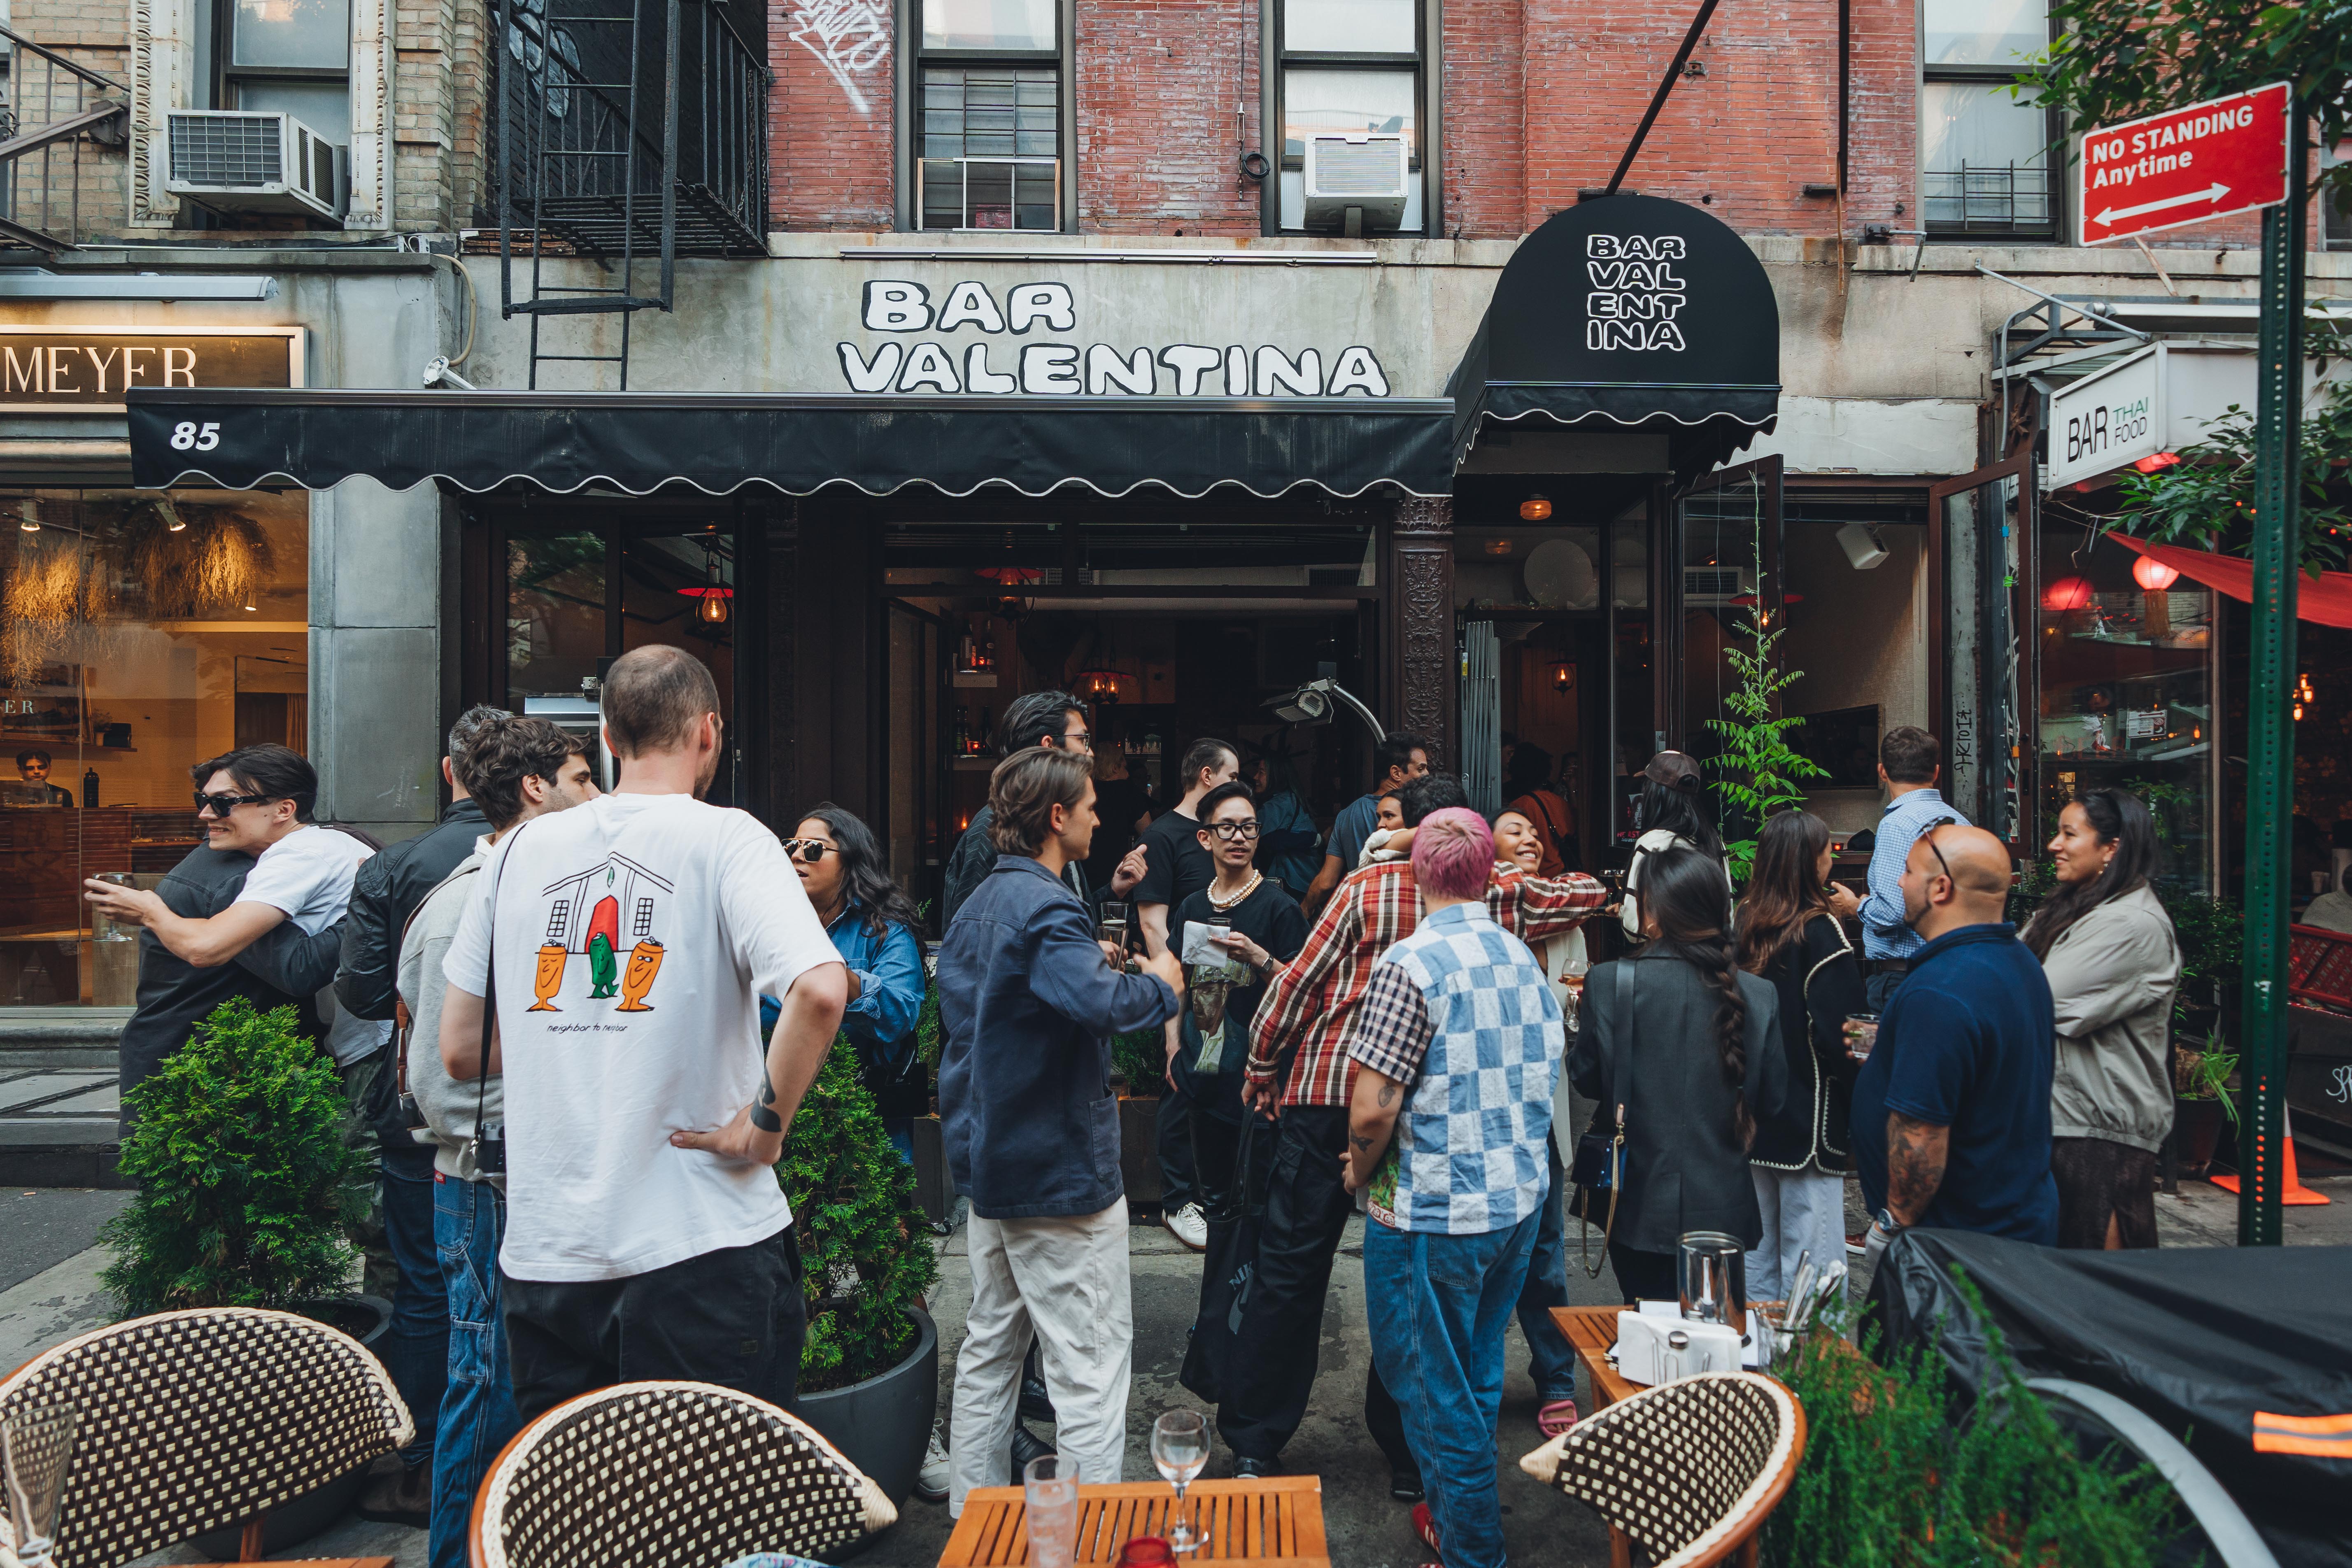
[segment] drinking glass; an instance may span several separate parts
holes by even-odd
[[[75,1417],[72,1406],[45,1405],[24,1408],[0,1418],[0,1468],[4,1468],[9,1517],[14,1529],[16,1559],[24,1568],[47,1568],[51,1562],[64,1483],[71,1451]]]
[[[1565,1028],[1571,1033],[1577,1030],[1590,963],[1589,958],[1580,956],[1566,960],[1562,964],[1559,978],[1566,991]]]
[[[1204,1466],[1210,1447],[1208,1420],[1198,1411],[1183,1410],[1163,1413],[1154,1424],[1150,1453],[1160,1474],[1172,1484],[1177,1499],[1167,1537],[1171,1551],[1180,1554],[1197,1551],[1202,1541],[1191,1527],[1185,1510],[1185,1489]]]
[[[1033,1568],[1072,1568],[1078,1514],[1078,1474],[1076,1463],[1054,1453],[1034,1458],[1023,1469],[1026,1522]]]
[[[1874,1047],[1881,1016],[1874,1012],[1846,1015],[1843,1027],[1843,1037],[1848,1058],[1857,1062],[1866,1061]]]
[[[1123,900],[1105,900],[1102,905],[1098,934],[1101,940],[1111,942],[1125,950],[1131,924],[1132,903]]]

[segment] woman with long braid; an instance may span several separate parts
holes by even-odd
[[[1738,968],[1727,915],[1730,889],[1719,862],[1699,850],[1671,847],[1648,857],[1643,878],[1642,922],[1648,942],[1631,956],[1591,971],[1584,1003],[1586,1020],[1568,1065],[1578,1093],[1601,1102],[1597,1128],[1613,1131],[1622,1106],[1626,1143],[1609,1252],[1625,1301],[1676,1296],[1676,1248],[1681,1235],[1696,1229],[1729,1233],[1753,1249],[1763,1237],[1762,1220],[1748,1165],[1758,1122],[1780,1113],[1789,1078],[1781,1040],[1778,994],[1769,983]],[[1619,1039],[1630,1040],[1630,1051],[1612,1050]],[[1625,1056],[1622,1074],[1612,1058]]]

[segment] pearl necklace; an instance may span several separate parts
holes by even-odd
[[[1216,896],[1213,887],[1208,892],[1208,900],[1212,909],[1222,912],[1236,907],[1246,900],[1256,890],[1263,879],[1263,873],[1254,870],[1248,881],[1231,899],[1221,901]]]

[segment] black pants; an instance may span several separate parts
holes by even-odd
[[[2111,1219],[2123,1249],[2154,1248],[2158,1246],[2154,1203],[2158,1165],[2157,1153],[2109,1140],[2086,1137],[2058,1137],[2052,1140],[2052,1169],[2058,1193],[2060,1212],[2058,1247],[2070,1249],[2104,1250]]]
[[[1202,1201],[1202,1195],[1197,1184],[1191,1129],[1197,1113],[1188,1095],[1162,1082],[1155,1129],[1156,1147],[1162,1175],[1161,1212],[1171,1214],[1182,1207]]]
[[[1228,1385],[1234,1392],[1219,1409],[1219,1432],[1236,1456],[1274,1461],[1302,1421],[1315,1382],[1326,1300],[1335,1254],[1354,1205],[1341,1181],[1349,1114],[1346,1107],[1295,1107],[1284,1112],[1276,1140],[1250,1302],[1233,1347]],[[1366,1422],[1394,1472],[1418,1475],[1396,1405],[1367,1357]]]
[[[502,1297],[514,1394],[521,1421],[527,1423],[562,1402],[617,1383],[654,1380],[699,1381],[727,1386],[790,1409],[795,1399],[797,1373],[806,1326],[796,1237],[789,1226],[763,1242],[700,1255],[642,1275],[604,1281],[545,1283],[502,1276]]]
[[[1639,1250],[1612,1240],[1607,1250],[1626,1305],[1631,1307],[1639,1300],[1679,1300],[1678,1255]]]
[[[1241,1128],[1195,1106],[1187,1117],[1193,1163],[1194,1194],[1212,1224],[1227,1215],[1237,1196],[1234,1188]]]

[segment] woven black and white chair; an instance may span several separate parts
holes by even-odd
[[[1806,1446],[1803,1409],[1782,1384],[1753,1373],[1701,1374],[1641,1391],[1601,1410],[1520,1459],[1522,1471],[1593,1506],[1610,1526],[1612,1568],[1631,1564],[1630,1542],[1640,1542],[1654,1568],[1704,1568],[1738,1552],[1745,1568],[1755,1568],[1759,1531],[1790,1485]]]
[[[896,1522],[897,1510],[878,1487],[803,1420],[757,1398],[717,1385],[688,1382],[642,1382],[604,1388],[558,1405],[524,1427],[493,1464],[476,1498],[470,1533],[472,1568],[716,1568],[755,1552],[777,1552],[828,1562],[843,1548]]]
[[[55,1552],[58,1568],[110,1568],[205,1532],[243,1524],[247,1557],[257,1557],[267,1512],[404,1446],[415,1436],[411,1417],[378,1359],[353,1338],[314,1320],[276,1310],[221,1308],[163,1313],[118,1323],[53,1347],[0,1381],[0,1412],[59,1404],[74,1407],[76,1424]],[[14,1531],[0,1519],[0,1543],[14,1549]]]

